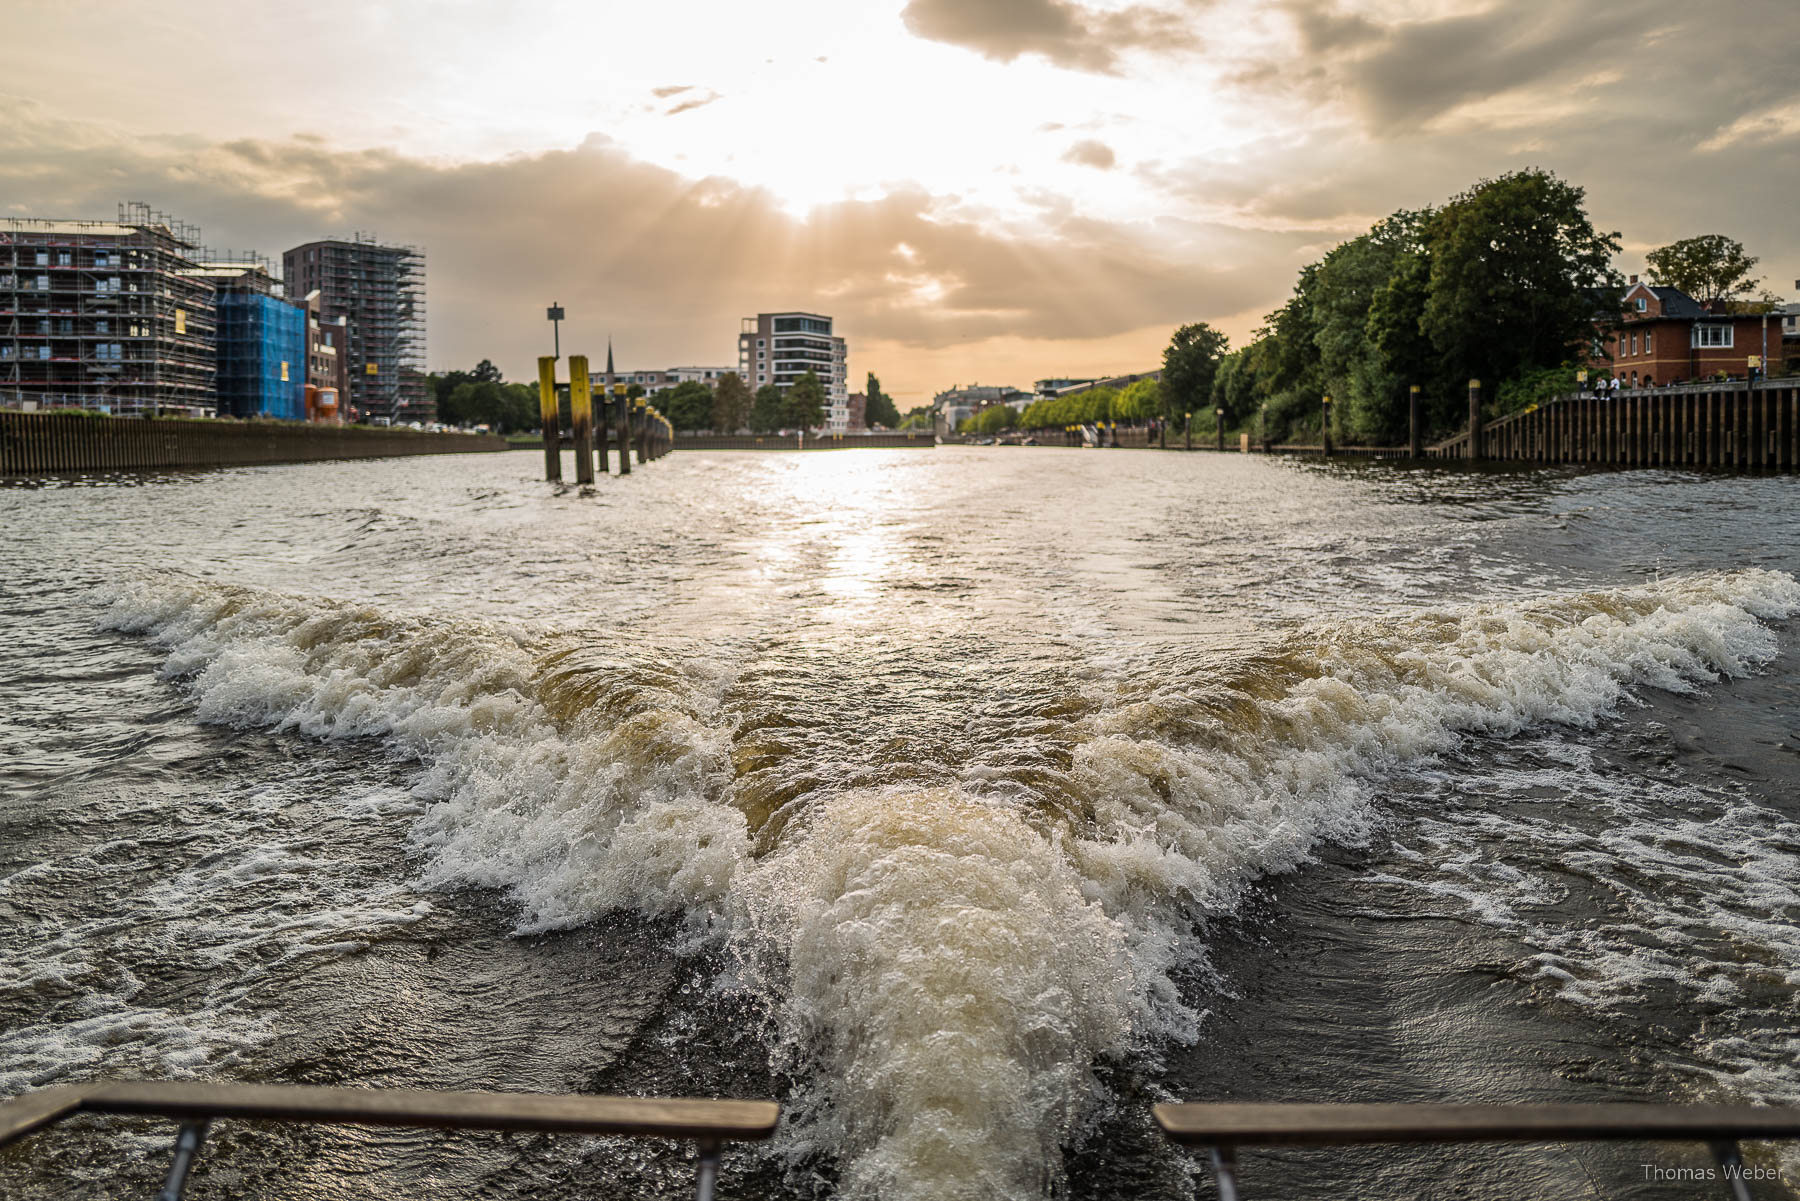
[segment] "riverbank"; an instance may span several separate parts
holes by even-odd
[[[76,412],[27,412],[0,410],[0,476],[29,476],[80,472],[219,467],[506,450],[505,440],[491,435],[420,431],[407,429],[214,419],[122,417]]]

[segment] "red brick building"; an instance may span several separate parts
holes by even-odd
[[[1746,377],[1752,358],[1764,354],[1764,316],[1712,312],[1675,287],[1646,285],[1634,278],[1625,296],[1622,327],[1608,336],[1606,344],[1613,373],[1629,387],[1649,387],[1697,381],[1719,376]],[[1768,356],[1778,367],[1782,358],[1782,325],[1779,313],[1768,317]]]

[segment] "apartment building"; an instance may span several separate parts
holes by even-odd
[[[345,364],[347,395],[343,398],[355,416],[401,422],[434,420],[436,408],[426,380],[425,256],[417,247],[382,244],[361,233],[348,240],[329,239],[306,243],[283,253],[284,276],[290,297],[319,292],[319,317],[322,324],[336,324],[342,317],[345,345],[337,349]]]
[[[116,413],[169,412],[209,415],[215,411],[216,344],[214,287],[198,274],[198,230],[139,204],[125,204],[116,221],[0,218],[0,406],[31,408],[81,407]]]
[[[826,392],[826,430],[844,433],[850,425],[846,340],[833,332],[833,320],[830,316],[806,312],[776,312],[743,318],[740,326],[738,371],[752,391],[771,383],[784,391],[809,370],[817,374]]]

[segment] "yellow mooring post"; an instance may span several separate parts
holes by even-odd
[[[540,413],[544,446],[546,481],[561,482],[559,407],[556,391],[555,370],[556,358],[548,356],[539,356],[539,370]]]
[[[590,486],[595,482],[593,461],[591,385],[586,356],[572,355],[570,359],[570,385],[571,411],[576,459],[576,477],[579,485]]]

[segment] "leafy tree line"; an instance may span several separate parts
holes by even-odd
[[[1031,405],[1018,423],[1027,428],[1055,428],[1074,423],[1193,415],[1196,428],[1211,430],[1220,409],[1227,428],[1258,432],[1265,415],[1271,440],[1318,435],[1322,396],[1331,395],[1334,433],[1340,441],[1395,445],[1407,435],[1410,385],[1420,385],[1423,421],[1430,436],[1453,432],[1466,422],[1468,380],[1480,379],[1491,410],[1502,414],[1574,389],[1575,375],[1620,310],[1624,281],[1611,264],[1620,247],[1618,232],[1597,231],[1586,211],[1584,190],[1535,168],[1481,181],[1437,208],[1397,211],[1302,269],[1289,299],[1267,317],[1248,344],[1232,350],[1222,334],[1201,322],[1180,327],[1165,352],[1161,383],[1114,394],[1103,388]],[[1750,274],[1757,261],[1730,238],[1710,234],[1665,246],[1648,256],[1650,279],[1726,307],[1759,284]]]
[[[1596,315],[1618,313],[1623,281],[1611,264],[1619,249],[1618,233],[1596,231],[1584,207],[1584,191],[1542,170],[1526,170],[1480,182],[1436,209],[1398,211],[1301,270],[1291,298],[1267,319],[1248,345],[1220,356],[1210,391],[1211,407],[1224,410],[1227,426],[1259,425],[1266,408],[1269,438],[1278,440],[1319,431],[1322,395],[1331,395],[1334,435],[1347,441],[1389,445],[1405,440],[1408,424],[1410,385],[1420,385],[1422,420],[1430,434],[1447,433],[1466,422],[1468,379],[1480,379],[1495,411],[1510,411],[1574,387],[1574,374],[1594,346]]]

